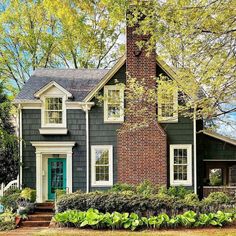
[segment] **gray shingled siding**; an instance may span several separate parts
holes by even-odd
[[[35,188],[36,176],[36,169],[35,148],[31,145],[30,141],[75,141],[76,145],[73,149],[73,191],[80,189],[85,191],[86,187],[86,140],[85,113],[81,110],[67,110],[67,125],[69,130],[69,134],[65,136],[51,135],[53,136],[44,136],[39,134],[39,129],[41,126],[41,110],[23,110],[22,114],[23,122],[23,137],[25,144],[23,148],[23,185],[30,187]]]
[[[101,106],[96,105],[91,109],[90,114],[90,148],[92,144],[93,145],[112,145],[113,147],[113,169],[114,173],[113,178],[115,184],[117,181],[117,129],[119,129],[121,124],[113,124],[115,123],[105,124],[104,121],[104,115],[103,106],[99,105]],[[125,83],[125,66],[123,66],[114,76],[108,83],[109,84],[115,84],[117,80],[120,83]],[[99,188],[95,187],[97,188],[91,188],[91,190],[98,190],[107,189],[105,188]],[[96,103],[96,99],[92,100]],[[99,91],[102,93],[103,91],[104,90]]]
[[[183,117],[179,117],[178,122],[179,123],[162,123],[161,125],[166,132],[167,134],[168,154],[168,159],[167,157],[168,163],[168,168],[169,166],[169,146],[172,144],[192,144],[192,182],[194,185],[194,178],[193,173],[194,175],[193,155],[193,122],[191,119]],[[168,183],[169,181],[169,167],[168,169]]]

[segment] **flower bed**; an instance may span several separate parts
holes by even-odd
[[[52,220],[60,226],[65,227],[72,227],[83,228],[85,227],[95,229],[127,229],[134,230],[138,229],[157,228],[167,228],[186,227],[188,228],[193,227],[197,227],[216,226],[221,227],[232,222],[235,218],[235,215],[232,213],[226,213],[219,211],[216,213],[202,214],[198,214],[192,211],[188,211],[182,214],[170,217],[167,214],[163,213],[156,216],[146,217],[141,217],[134,213],[121,213],[117,212],[109,213],[102,213],[97,210],[91,208],[87,211],[83,211],[69,210],[61,213],[57,213]]]

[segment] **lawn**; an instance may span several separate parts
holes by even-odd
[[[58,229],[47,229],[33,234],[33,236],[91,236],[101,236],[99,235],[106,236],[139,236],[160,236],[179,236],[183,235],[188,236],[221,236],[229,236],[234,235],[236,236],[236,228],[225,228],[221,229],[219,228],[216,228],[212,229],[208,229],[186,230],[172,230],[150,231],[142,231],[138,232],[122,231],[106,231],[84,230],[80,230]]]

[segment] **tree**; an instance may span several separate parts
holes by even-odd
[[[16,179],[18,172],[19,165],[18,148],[18,140],[15,134],[14,126],[13,126],[12,122],[11,106],[10,101],[4,92],[2,83],[1,85],[0,83],[0,171],[0,183],[5,183],[5,184],[14,179]]]
[[[124,0],[115,1],[113,0],[96,0],[92,1],[88,0],[64,0],[60,1],[38,0],[15,0],[11,1],[5,0],[0,3],[0,32],[1,36],[0,43],[0,76],[3,81],[7,82],[9,89],[17,87],[19,90],[27,80],[32,72],[38,67],[42,67],[95,68],[99,68],[109,66],[118,59],[124,50],[123,44],[119,42],[120,35],[123,33],[124,23]]]
[[[175,1],[167,0],[165,1],[137,1],[133,1],[130,7],[129,24],[133,25],[138,23],[137,34],[143,34],[150,35],[150,39],[147,41],[136,42],[139,47],[145,47],[147,54],[156,48],[158,56],[166,61],[175,71],[178,78],[177,85],[185,102],[185,106],[179,108],[183,115],[193,117],[194,114],[199,118],[203,118],[213,123],[217,120],[223,120],[222,117],[236,112],[236,69],[235,65],[236,59],[236,18],[235,14],[236,2],[232,0],[199,0],[195,1],[189,0],[183,0]],[[236,128],[235,123],[230,124]]]

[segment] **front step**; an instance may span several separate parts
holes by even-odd
[[[51,220],[53,216],[54,210],[54,204],[50,202],[45,202],[47,203],[37,203],[35,209],[35,213],[30,215],[28,215],[28,219],[27,220],[22,222],[21,225],[23,227],[48,227],[50,224]]]
[[[30,221],[26,220],[28,221],[23,221],[21,224],[22,227],[48,227],[50,225],[50,221]]]
[[[54,208],[53,207],[45,206],[37,206],[36,204],[35,212],[54,212]]]
[[[28,215],[28,221],[51,221],[52,217],[52,213],[51,215],[49,214],[37,214],[33,215]]]

